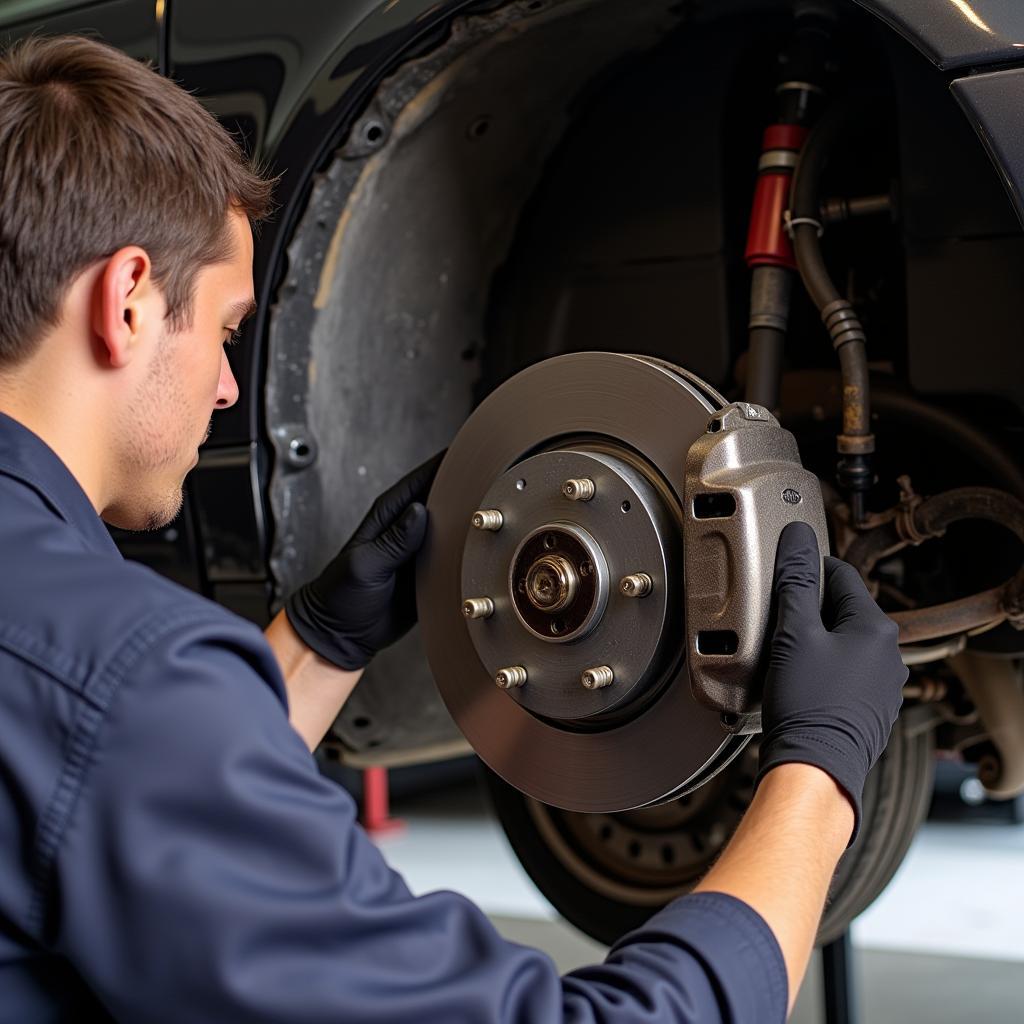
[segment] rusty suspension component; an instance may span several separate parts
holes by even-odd
[[[866,579],[879,561],[909,545],[917,545],[929,539],[940,537],[952,523],[972,519],[986,520],[1005,526],[1024,543],[1024,502],[1000,490],[984,487],[959,488],[925,499],[914,494],[908,478],[902,477],[903,498],[897,507],[872,519],[877,525],[858,536],[843,554]],[[900,628],[900,644],[912,644],[968,632],[1008,621],[1017,628],[1024,628],[1024,568],[1023,564],[1014,575],[1001,585],[961,599],[919,609],[890,613]]]
[[[990,796],[999,799],[1013,798],[1024,791],[1024,690],[1021,685],[1020,668],[1015,662],[1004,659],[985,658],[973,652],[964,652],[951,659],[951,665],[962,681],[987,730],[988,738],[997,754],[985,754],[978,763],[978,777]]]

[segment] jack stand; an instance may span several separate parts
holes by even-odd
[[[383,767],[369,767],[363,770],[362,777],[363,789],[361,822],[366,832],[372,836],[392,834],[405,828],[403,821],[389,817],[389,794],[387,769]]]
[[[852,962],[853,952],[849,933],[847,930],[835,940],[821,948],[824,988],[824,1019],[827,1024],[856,1024],[857,1018]]]

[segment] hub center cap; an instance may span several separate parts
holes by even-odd
[[[509,586],[514,609],[521,622],[530,633],[544,641],[563,643],[578,637],[594,624],[607,598],[607,573],[605,559],[593,539],[583,530],[570,522],[545,524],[524,539],[513,559]]]
[[[513,596],[515,600],[520,590],[525,592],[529,601],[537,610],[551,614],[562,610],[571,604],[575,598],[579,582],[579,575],[574,565],[561,555],[548,555],[540,558],[529,568],[524,579],[517,579]],[[517,576],[521,569],[517,568],[513,574]]]

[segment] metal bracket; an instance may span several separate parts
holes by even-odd
[[[829,552],[827,526],[818,478],[802,467],[795,440],[764,407],[741,401],[725,407],[711,418],[706,433],[696,440],[687,453],[684,512],[685,586],[687,649],[691,687],[697,700],[724,713],[743,717],[756,709],[760,697],[758,679],[770,616],[775,555],[780,533],[791,522],[806,522],[815,530],[821,556]]]

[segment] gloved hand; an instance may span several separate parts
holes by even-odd
[[[776,557],[774,586],[777,602],[777,624],[772,641],[762,703],[762,737],[758,781],[771,769],[788,761],[815,765],[830,775],[849,797],[856,815],[851,844],[859,829],[863,788],[867,774],[884,749],[902,702],[902,687],[908,675],[897,648],[898,628],[874,602],[855,568],[836,558],[826,557],[824,606],[819,614],[819,555],[815,532],[804,523],[787,525],[781,536]]]
[[[343,669],[354,670],[364,667],[380,649],[400,639],[416,622],[414,575],[411,560],[423,543],[427,525],[426,497],[444,453],[440,453],[407,475],[378,497],[355,533],[317,579],[300,587],[285,603],[285,612],[292,626],[305,643],[324,658]]]

